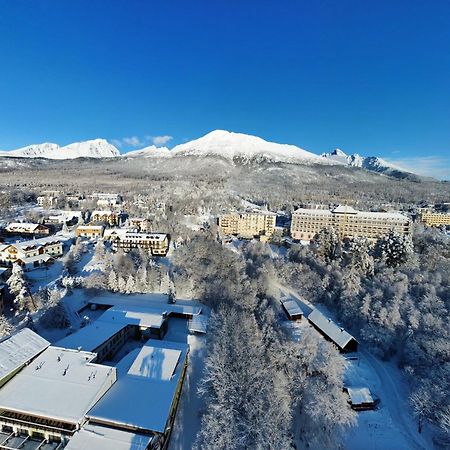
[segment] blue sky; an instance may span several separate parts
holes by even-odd
[[[124,151],[154,142],[170,146],[198,137],[216,128],[253,134],[278,142],[291,143],[317,153],[339,147],[348,153],[374,154],[407,167],[450,180],[450,2],[437,0],[430,2],[412,0],[338,1],[191,0],[187,1],[104,1],[90,0],[42,1],[0,0],[0,148],[5,150],[46,141],[62,144],[99,137],[121,144]]]

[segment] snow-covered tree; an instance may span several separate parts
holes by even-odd
[[[377,253],[386,263],[390,267],[397,267],[404,264],[409,261],[413,254],[413,245],[409,236],[401,234],[393,230],[377,242]]]
[[[22,267],[18,264],[13,264],[12,272],[6,283],[10,292],[14,297],[14,304],[17,310],[24,310],[29,308],[29,296],[30,294],[28,285],[25,279]]]
[[[10,321],[3,315],[1,315],[0,318],[0,338],[2,338],[12,333],[13,327]]]
[[[313,242],[317,249],[317,254],[326,262],[330,262],[340,258],[341,254],[341,245],[339,237],[333,227],[329,227],[321,230],[314,238]]]

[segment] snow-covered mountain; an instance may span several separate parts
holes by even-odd
[[[318,155],[293,145],[273,143],[256,136],[222,130],[215,130],[197,139],[176,146],[170,150],[166,147],[158,147],[153,145],[121,155],[117,148],[104,139],[98,139],[75,143],[61,147],[57,144],[47,143],[32,145],[15,150],[0,152],[0,156],[31,158],[42,158],[63,160],[83,157],[94,158],[108,158],[121,156],[125,158],[171,158],[194,157],[203,158],[210,157],[221,158],[234,164],[247,164],[264,162],[301,164],[306,165],[318,164],[325,165],[338,165],[359,168],[399,178],[410,178],[414,175],[407,171],[393,165],[378,157],[363,157],[357,154],[349,155],[339,149]]]
[[[0,152],[0,156],[31,158],[64,159],[73,159],[82,157],[95,158],[107,158],[120,156],[118,149],[104,139],[97,139],[74,143],[61,147],[57,144],[53,143],[47,143],[32,145],[14,150]]]
[[[329,161],[325,160],[317,155],[293,145],[279,144],[266,141],[256,136],[220,130],[215,130],[200,138],[186,143],[175,146],[170,152],[172,156],[196,156],[200,157],[215,156],[243,163],[267,161],[274,162],[285,162],[305,164],[320,164],[329,163]]]
[[[124,157],[143,157],[147,158],[154,157],[165,157],[170,156],[170,150],[166,147],[159,147],[152,145],[141,149],[128,152],[122,155]]]
[[[324,153],[320,156],[328,161],[332,161],[336,163],[352,167],[356,167],[371,171],[401,178],[411,175],[411,173],[386,161],[383,159],[375,156],[363,157],[356,153],[351,155],[348,155],[340,149],[336,149],[329,153]]]

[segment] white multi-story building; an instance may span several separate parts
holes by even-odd
[[[398,213],[391,213],[358,211],[349,206],[343,206],[341,205],[331,210],[327,209],[307,209],[301,208],[295,211],[292,216],[291,229],[291,235],[293,239],[300,240],[310,240],[323,229],[332,227],[338,234],[342,238],[352,238],[360,236],[373,240],[377,239],[393,230],[401,234],[411,234],[412,228],[411,220],[405,215]]]
[[[148,251],[155,256],[164,256],[167,254],[169,247],[169,237],[167,234],[159,233],[149,233],[127,232],[127,233],[118,235],[112,239],[112,244],[113,250],[117,251],[120,248],[127,252],[133,249],[140,248]]]

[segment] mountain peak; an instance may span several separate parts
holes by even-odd
[[[10,151],[0,152],[1,156],[32,158],[63,159],[73,159],[81,157],[96,158],[103,158],[120,156],[118,149],[104,139],[98,138],[91,140],[77,142],[61,147],[57,144],[51,143],[45,143],[32,145]]]
[[[172,149],[171,154],[174,156],[188,155],[193,156],[216,156],[245,163],[253,161],[269,161],[313,164],[314,163],[323,164],[326,162],[317,155],[293,145],[273,143],[256,136],[222,130],[215,130],[195,140],[177,146]]]

